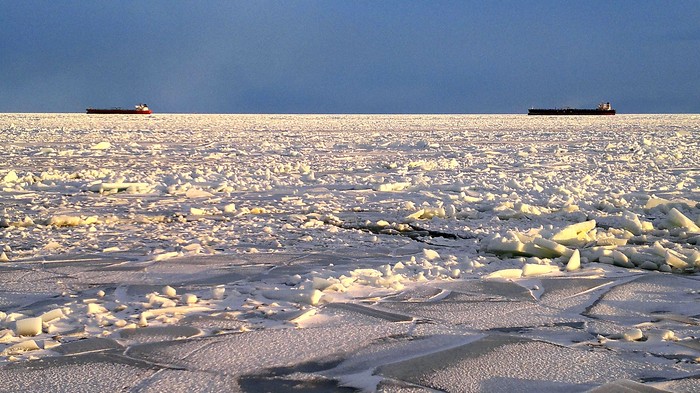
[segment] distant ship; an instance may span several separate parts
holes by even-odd
[[[545,109],[537,109],[533,108],[528,110],[528,115],[616,115],[616,110],[612,109],[611,104],[608,102],[599,104],[598,108],[594,109],[585,109],[567,108]]]
[[[86,111],[89,114],[151,114],[152,112],[146,104],[137,104],[134,109],[115,108],[107,109],[87,108]]]

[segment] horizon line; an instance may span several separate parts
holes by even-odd
[[[150,114],[139,114],[139,116],[160,115],[303,115],[354,116],[362,115],[397,116],[404,115],[408,116],[415,115],[443,115],[447,116],[452,115],[528,115],[528,112],[487,112],[480,113],[478,112],[366,112],[362,113],[340,112],[332,113],[334,112],[154,112]],[[619,113],[615,115],[698,115],[700,112],[643,112],[633,113],[629,112]],[[83,111],[79,112],[0,112],[0,114],[82,114],[89,115]],[[119,114],[102,114],[103,116],[119,116]],[[100,116],[100,114],[89,114],[92,116]],[[575,115],[564,115],[565,116],[577,116]],[[559,117],[563,115],[553,115]],[[591,116],[589,115],[579,115],[582,116]]]

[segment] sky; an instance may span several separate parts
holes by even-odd
[[[0,112],[82,112],[87,107],[129,107],[144,101],[157,113],[526,113],[529,107],[595,107],[600,101],[610,101],[619,113],[700,113],[700,0],[483,1],[351,0],[104,1],[0,0]]]

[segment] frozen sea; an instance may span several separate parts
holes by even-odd
[[[547,117],[519,115],[174,115],[0,114],[0,391],[257,392],[303,391],[462,392],[700,392],[700,115],[638,115]]]

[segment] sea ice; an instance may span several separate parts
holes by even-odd
[[[2,355],[5,356],[19,355],[25,352],[38,350],[41,348],[37,344],[35,340],[26,340],[19,343],[13,345],[7,348],[2,351]]]
[[[700,229],[694,222],[679,211],[674,207],[669,211],[668,216],[668,221],[671,225],[681,227],[693,232],[697,232],[700,233]]]
[[[163,295],[164,295],[168,297],[175,297],[177,294],[177,292],[173,287],[169,286],[164,286],[161,291]]]
[[[63,310],[59,308],[45,312],[40,316],[41,320],[45,323],[53,321],[57,319],[62,318],[65,316]]]
[[[102,141],[90,147],[90,149],[95,150],[106,150],[111,148],[112,147],[110,142],[104,141]]]
[[[582,391],[629,386],[619,381],[636,380],[635,388],[698,391],[697,366],[700,350],[697,339],[700,255],[697,115],[626,115],[602,118],[533,118],[522,115],[490,116],[157,115],[142,117],[92,117],[81,114],[0,114],[0,131],[6,141],[0,160],[0,330],[0,384],[10,390],[114,391],[217,390],[336,390],[341,382],[352,388],[383,389]]]
[[[41,317],[33,317],[21,319],[16,321],[16,334],[22,336],[35,336],[41,334],[42,330],[42,323],[43,321]]]
[[[560,271],[558,266],[545,265],[535,264],[528,263],[523,266],[522,271],[522,277],[528,277],[544,275],[554,273]]]
[[[574,246],[580,246],[584,243],[591,240],[587,233],[596,227],[596,221],[594,220],[587,221],[571,225],[566,227],[552,236],[551,240],[563,245]]]
[[[580,269],[581,263],[581,259],[579,250],[577,249],[578,250],[574,250],[566,265],[566,271],[574,271]]]
[[[642,339],[644,336],[642,331],[638,328],[634,328],[626,331],[622,334],[623,339],[627,341],[636,341]]]
[[[183,304],[190,305],[194,304],[198,302],[198,299],[196,295],[191,293],[187,293],[183,295],[182,296],[181,300]]]

